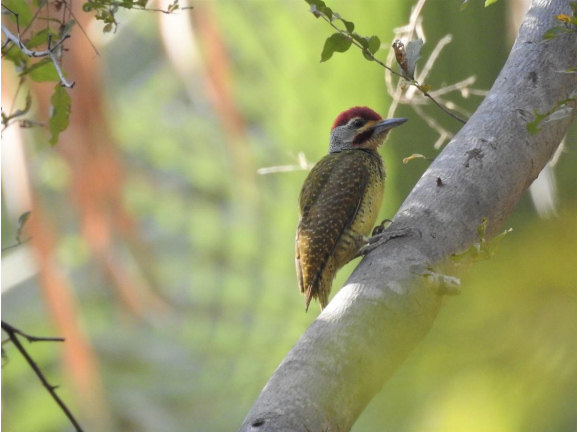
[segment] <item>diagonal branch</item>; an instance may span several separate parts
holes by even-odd
[[[484,218],[488,219],[487,237],[494,235],[554,153],[575,116],[577,103],[570,102],[573,109],[570,115],[560,120],[547,122],[538,134],[530,135],[526,126],[533,118],[533,111],[546,112],[577,89],[577,82],[573,75],[559,72],[577,66],[577,33],[565,34],[545,42],[541,41],[544,33],[554,25],[555,15],[571,13],[567,0],[533,0],[510,56],[488,95],[467,123],[425,172],[394,218],[395,229],[414,227],[423,235],[392,240],[365,257],[343,287],[288,354],[263,390],[240,428],[239,432],[316,431],[348,431],[370,401],[427,333],[440,310],[442,295],[455,293],[441,282],[446,278],[436,276],[440,265],[451,267],[451,255],[468,249],[477,239],[477,228]]]
[[[54,386],[49,383],[41,370],[20,342],[17,335],[19,335],[25,338],[30,342],[45,341],[56,341],[60,342],[65,340],[62,338],[45,338],[32,336],[12,326],[4,321],[2,321],[1,326],[2,330],[7,333],[9,339],[15,346],[22,355],[38,377],[44,386],[74,426],[77,432],[82,432],[83,430],[67,406],[57,394],[56,392],[57,386]]]

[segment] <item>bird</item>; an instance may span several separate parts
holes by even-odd
[[[368,238],[378,216],[384,191],[386,170],[378,149],[385,141],[390,130],[406,122],[408,118],[392,118],[384,121],[377,112],[367,107],[355,106],[339,114],[333,124],[330,135],[329,152],[310,171],[303,184],[298,201],[299,216],[295,241],[295,260],[298,283],[301,292],[305,297],[305,311],[314,297],[320,305],[321,311],[327,306],[333,280],[338,270],[357,256],[362,247],[368,243]]]

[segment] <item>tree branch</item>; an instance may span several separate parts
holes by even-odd
[[[425,172],[395,217],[394,228],[413,227],[422,232],[422,239],[417,236],[394,239],[364,258],[343,287],[288,354],[263,390],[239,430],[243,432],[278,431],[348,431],[369,402],[430,329],[440,308],[443,291],[428,275],[433,267],[439,271],[440,262],[450,267],[450,256],[467,249],[477,238],[477,228],[484,217],[488,219],[487,237],[494,235],[554,153],[575,116],[576,108],[568,118],[544,123],[538,135],[530,135],[527,129],[535,111],[546,112],[559,101],[567,98],[577,87],[575,75],[559,72],[577,66],[577,33],[564,34],[546,42],[541,41],[544,32],[555,25],[555,15],[571,13],[567,0],[534,0],[507,61],[489,94],[468,122]]]
[[[77,432],[82,432],[83,430],[67,406],[56,393],[57,386],[54,386],[50,384],[38,366],[16,336],[19,335],[27,339],[30,343],[40,341],[63,342],[64,338],[49,338],[32,336],[12,326],[4,321],[2,321],[1,326],[2,330],[7,333],[10,340],[22,355],[38,377],[46,389],[73,425]]]
[[[41,51],[34,51],[27,48],[23,43],[19,36],[14,35],[4,24],[1,24],[1,30],[9,41],[13,42],[22,52],[25,55],[33,58],[50,56],[50,57],[59,76],[62,86],[69,88],[73,88],[76,82],[68,82],[64,76],[56,55],[54,51],[67,39],[71,36],[69,34],[65,35],[61,38],[52,46],[49,45],[48,49]]]

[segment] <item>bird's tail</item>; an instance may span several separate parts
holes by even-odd
[[[323,293],[325,292],[320,291],[318,285],[315,290],[313,290],[314,284],[309,284],[307,290],[305,294],[305,311],[308,311],[312,298],[316,298],[319,304],[321,311],[327,306],[328,302],[328,293]]]

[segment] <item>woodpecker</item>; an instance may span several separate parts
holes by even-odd
[[[327,306],[333,280],[338,270],[358,255],[359,251],[367,242],[380,210],[385,184],[385,169],[382,159],[377,150],[384,142],[390,130],[406,122],[407,118],[397,118],[382,120],[381,116],[368,107],[353,107],[341,113],[336,119],[331,129],[329,151],[312,169],[304,182],[299,199],[299,218],[295,242],[295,258],[297,277],[301,293],[305,295],[305,311],[315,297],[323,310]]]

